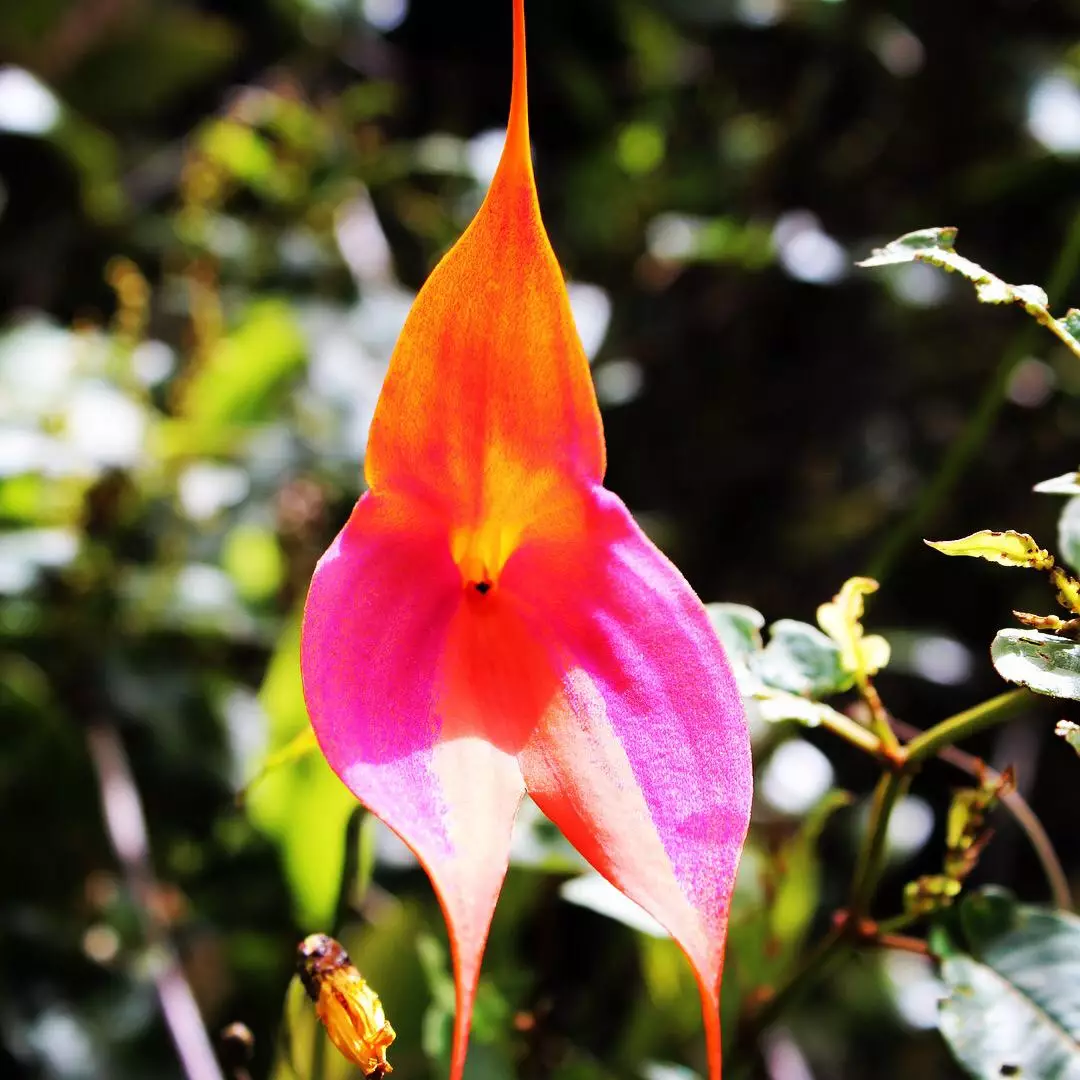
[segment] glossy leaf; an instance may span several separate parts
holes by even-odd
[[[745,661],[747,657],[764,647],[761,631],[765,624],[765,617],[753,608],[745,605],[730,603],[711,603],[706,605],[706,612],[726,651],[729,659],[733,662],[740,660]]]
[[[1070,1080],[1080,1077],[1080,920],[1070,914],[1017,904],[1007,894],[988,889],[961,902],[961,924],[968,952],[954,951],[942,961],[941,973],[949,993],[940,1008],[939,1027],[958,1061],[976,1079],[991,1080],[1006,1076]]]
[[[1080,643],[1073,640],[1032,630],[1008,628],[998,631],[991,648],[991,657],[996,671],[1006,680],[1029,688],[1038,693],[1060,698],[1080,700]]]
[[[1055,734],[1062,738],[1080,755],[1080,726],[1073,722],[1065,720],[1059,720],[1055,728]]]
[[[1034,486],[1033,491],[1039,493],[1067,495],[1080,495],[1080,473],[1071,472],[1040,482]]]
[[[982,303],[1019,303],[1029,310],[1036,309],[1044,314],[1048,301],[1045,293],[1040,287],[1032,285],[1013,286],[971,260],[958,254],[954,248],[957,230],[951,227],[922,230],[907,234],[874,251],[870,257],[858,263],[860,267],[871,268],[898,265],[911,262],[924,262],[963,276],[975,286],[977,297]]]
[[[1061,560],[1075,570],[1080,570],[1080,497],[1073,497],[1068,500],[1062,510],[1058,522],[1058,553]]]
[[[853,681],[853,674],[844,667],[841,648],[835,641],[815,627],[795,620],[785,619],[771,625],[769,641],[762,652],[753,659],[753,669],[767,685],[794,694],[816,699],[848,689]]]
[[[713,603],[706,606],[710,621],[724,646],[749,714],[766,724],[790,721],[816,727],[836,711],[814,699],[846,689],[851,685],[852,675],[840,664],[841,652],[837,644],[812,626],[792,620],[781,620],[771,628],[772,638],[768,647],[764,647],[761,632],[765,619],[756,609],[739,604]]]

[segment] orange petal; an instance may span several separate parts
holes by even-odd
[[[530,157],[527,108],[524,0],[515,0],[513,93],[505,150],[484,204],[463,236],[438,265],[417,297],[395,349],[371,427],[365,469],[370,489],[414,491],[449,511],[459,526],[469,527],[486,518],[516,516],[522,498],[531,504],[554,474],[598,482],[605,468],[603,435],[589,367],[574,324],[564,280],[542,224]]]

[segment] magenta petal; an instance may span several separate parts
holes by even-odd
[[[541,808],[602,874],[664,924],[687,953],[702,991],[712,1077],[719,1077],[719,988],[731,895],[750,812],[752,781],[749,738],[740,698],[725,658],[701,604],[681,575],[641,532],[617,497],[598,487],[590,493],[586,548],[525,546],[508,565],[504,581],[564,655],[564,707],[550,707],[520,756],[527,789]]]
[[[446,536],[412,500],[366,494],[316,569],[305,609],[301,657],[305,696],[315,732],[327,761],[362,803],[399,834],[424,865],[440,898],[449,929],[458,995],[452,1077],[461,1076],[480,962],[495,904],[507,867],[512,823],[524,789],[516,757],[490,739],[483,714],[503,687],[469,677],[484,642],[464,601],[460,576],[450,557]]]

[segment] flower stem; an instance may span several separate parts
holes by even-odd
[[[936,755],[943,748],[952,745],[981,731],[1011,718],[1036,700],[1029,690],[1022,688],[1007,692],[946,719],[913,739],[904,749],[904,768],[909,771],[925,760]]]
[[[902,772],[891,772],[882,776],[875,791],[868,834],[860,852],[852,887],[850,908],[853,917],[858,918],[867,914],[883,872],[887,851],[887,836],[889,824],[893,810],[910,786],[910,776]]]
[[[1045,828],[1023,795],[1017,790],[1001,796],[1001,803],[1013,816],[1017,824],[1025,834],[1044,871],[1055,906],[1064,910],[1072,910],[1072,891],[1067,876]],[[993,785],[1000,781],[1000,774],[981,759],[955,746],[945,746],[936,753],[939,759],[959,769],[977,780],[984,780]],[[922,732],[901,722],[897,722],[898,734],[910,741],[915,739]]]
[[[823,717],[821,725],[854,746],[865,751],[873,756],[880,757],[882,753],[882,746],[880,738],[872,731],[841,713],[833,713]]]
[[[87,745],[99,790],[106,833],[120,866],[148,948],[158,962],[150,965],[163,1019],[171,1037],[186,1080],[224,1080],[192,988],[185,975],[167,926],[154,903],[159,888],[152,867],[147,825],[142,801],[126,750],[115,727],[110,722],[96,722],[87,727]]]
[[[781,986],[750,1018],[738,1038],[730,1056],[732,1064],[724,1071],[737,1078],[747,1069],[758,1037],[776,1022],[779,1017],[810,988],[826,976],[832,967],[840,962],[850,948],[850,942],[841,925],[836,925],[811,948]]]

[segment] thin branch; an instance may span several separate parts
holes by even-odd
[[[1012,718],[1016,713],[1033,704],[1035,697],[1029,690],[1021,688],[1007,692],[946,719],[924,732],[920,732],[905,748],[905,767],[913,767],[925,760],[938,754],[941,749]]]
[[[880,739],[874,732],[841,713],[829,712],[822,716],[821,725],[849,743],[880,759],[885,759]]]
[[[1063,910],[1072,910],[1072,892],[1066,873],[1042,823],[1020,791],[1014,791],[1002,797],[1001,802],[1010,813],[1026,836],[1040,863],[1049,885],[1055,906]],[[945,746],[937,750],[936,757],[976,779],[984,778],[994,785],[1000,780],[1000,774],[978,757],[953,746]],[[893,721],[898,733],[907,740],[912,740],[922,733],[916,728],[901,721]]]
[[[828,972],[850,952],[853,943],[842,921],[836,923],[826,936],[820,939],[801,960],[773,995],[765,1000],[743,1025],[730,1056],[730,1065],[725,1061],[726,1072],[738,1078],[745,1072],[753,1058],[753,1050],[761,1034],[770,1028],[789,1007],[826,976]]]
[[[885,868],[888,828],[894,808],[906,794],[911,782],[911,775],[901,772],[883,774],[875,791],[868,836],[861,848],[858,863],[852,884],[850,908],[853,917],[860,918],[867,914]]]
[[[934,476],[924,487],[921,497],[902,519],[891,527],[887,536],[868,568],[868,575],[882,583],[906,547],[924,530],[976,460],[980,451],[991,434],[1005,400],[1005,392],[1015,367],[1031,349],[1031,343],[1037,332],[1027,320],[1013,337],[989,379],[964,428],[950,446]],[[1080,267],[1080,212],[1076,212],[1071,222],[1046,288],[1050,303],[1057,307],[1064,292],[1073,282]]]
[[[123,744],[112,725],[100,722],[87,727],[87,742],[98,785],[107,835],[121,868],[141,925],[147,947],[154,952],[156,960],[151,969],[164,1020],[171,1036],[187,1080],[224,1080],[191,987],[186,978],[166,926],[152,901],[158,888],[151,864],[147,827],[142,803]]]

